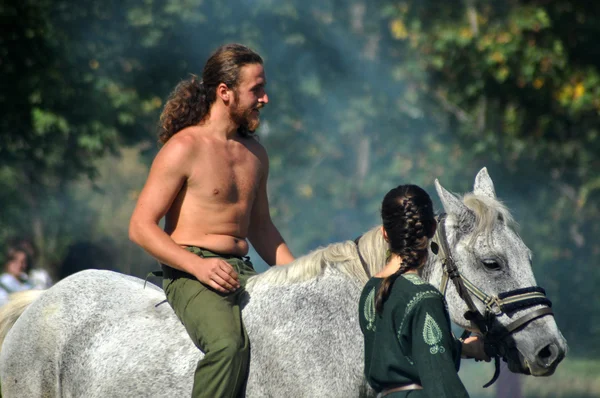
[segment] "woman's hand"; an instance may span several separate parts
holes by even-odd
[[[462,348],[462,356],[466,358],[472,358],[476,360],[482,360],[490,363],[491,358],[485,353],[484,346],[483,338],[480,336],[472,336],[467,338],[463,341]]]

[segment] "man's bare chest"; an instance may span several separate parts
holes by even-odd
[[[188,187],[189,193],[211,201],[220,202],[237,202],[251,200],[255,197],[263,172],[263,168],[261,163],[257,158],[253,158],[249,156],[238,158],[222,156],[216,156],[208,161],[199,162],[193,171],[188,182]]]

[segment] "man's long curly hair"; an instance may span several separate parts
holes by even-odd
[[[245,46],[238,44],[228,44],[218,48],[208,60],[204,68],[201,79],[194,75],[178,84],[168,98],[160,117],[159,142],[164,144],[177,132],[187,127],[201,123],[209,114],[211,106],[216,100],[216,90],[219,84],[223,83],[233,90],[239,86],[240,71],[243,66],[251,64],[263,64],[263,60],[257,53]],[[243,136],[250,136],[254,134],[244,128],[239,128],[238,133]]]

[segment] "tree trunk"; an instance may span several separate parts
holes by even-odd
[[[478,14],[477,9],[475,5],[475,0],[466,0],[467,11],[469,22],[471,26],[471,30],[473,34],[473,37],[477,37],[479,35]],[[482,133],[485,130],[486,122],[487,102],[486,97],[482,97],[479,102],[478,111],[475,119],[476,121],[476,129],[478,133]]]
[[[32,226],[33,244],[36,249],[37,256],[36,257],[36,267],[46,269],[47,263],[46,246],[46,242],[45,238],[43,221],[38,213],[32,217]]]

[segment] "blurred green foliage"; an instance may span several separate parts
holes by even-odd
[[[250,45],[265,57],[270,99],[259,134],[271,157],[269,189],[273,218],[297,255],[330,242],[353,238],[378,222],[379,201],[390,188],[405,182],[419,183],[433,193],[433,180],[437,177],[446,188],[459,192],[469,191],[477,170],[487,165],[499,195],[514,212],[525,241],[535,253],[534,269],[538,280],[553,300],[558,322],[576,355],[593,357],[600,355],[600,304],[595,299],[600,245],[594,238],[600,231],[599,191],[600,51],[594,42],[600,32],[600,3],[564,1],[419,0],[393,1],[207,0],[131,1],[6,0],[0,7],[0,18],[4,32],[0,38],[0,244],[15,236],[29,237],[37,250],[36,263],[58,276],[71,248],[84,241],[101,248],[111,264],[100,264],[91,257],[88,266],[110,268],[140,276],[157,267],[155,262],[127,240],[127,222],[156,149],[156,124],[163,102],[176,83],[191,73],[200,74],[206,58],[218,45],[234,41]]]

